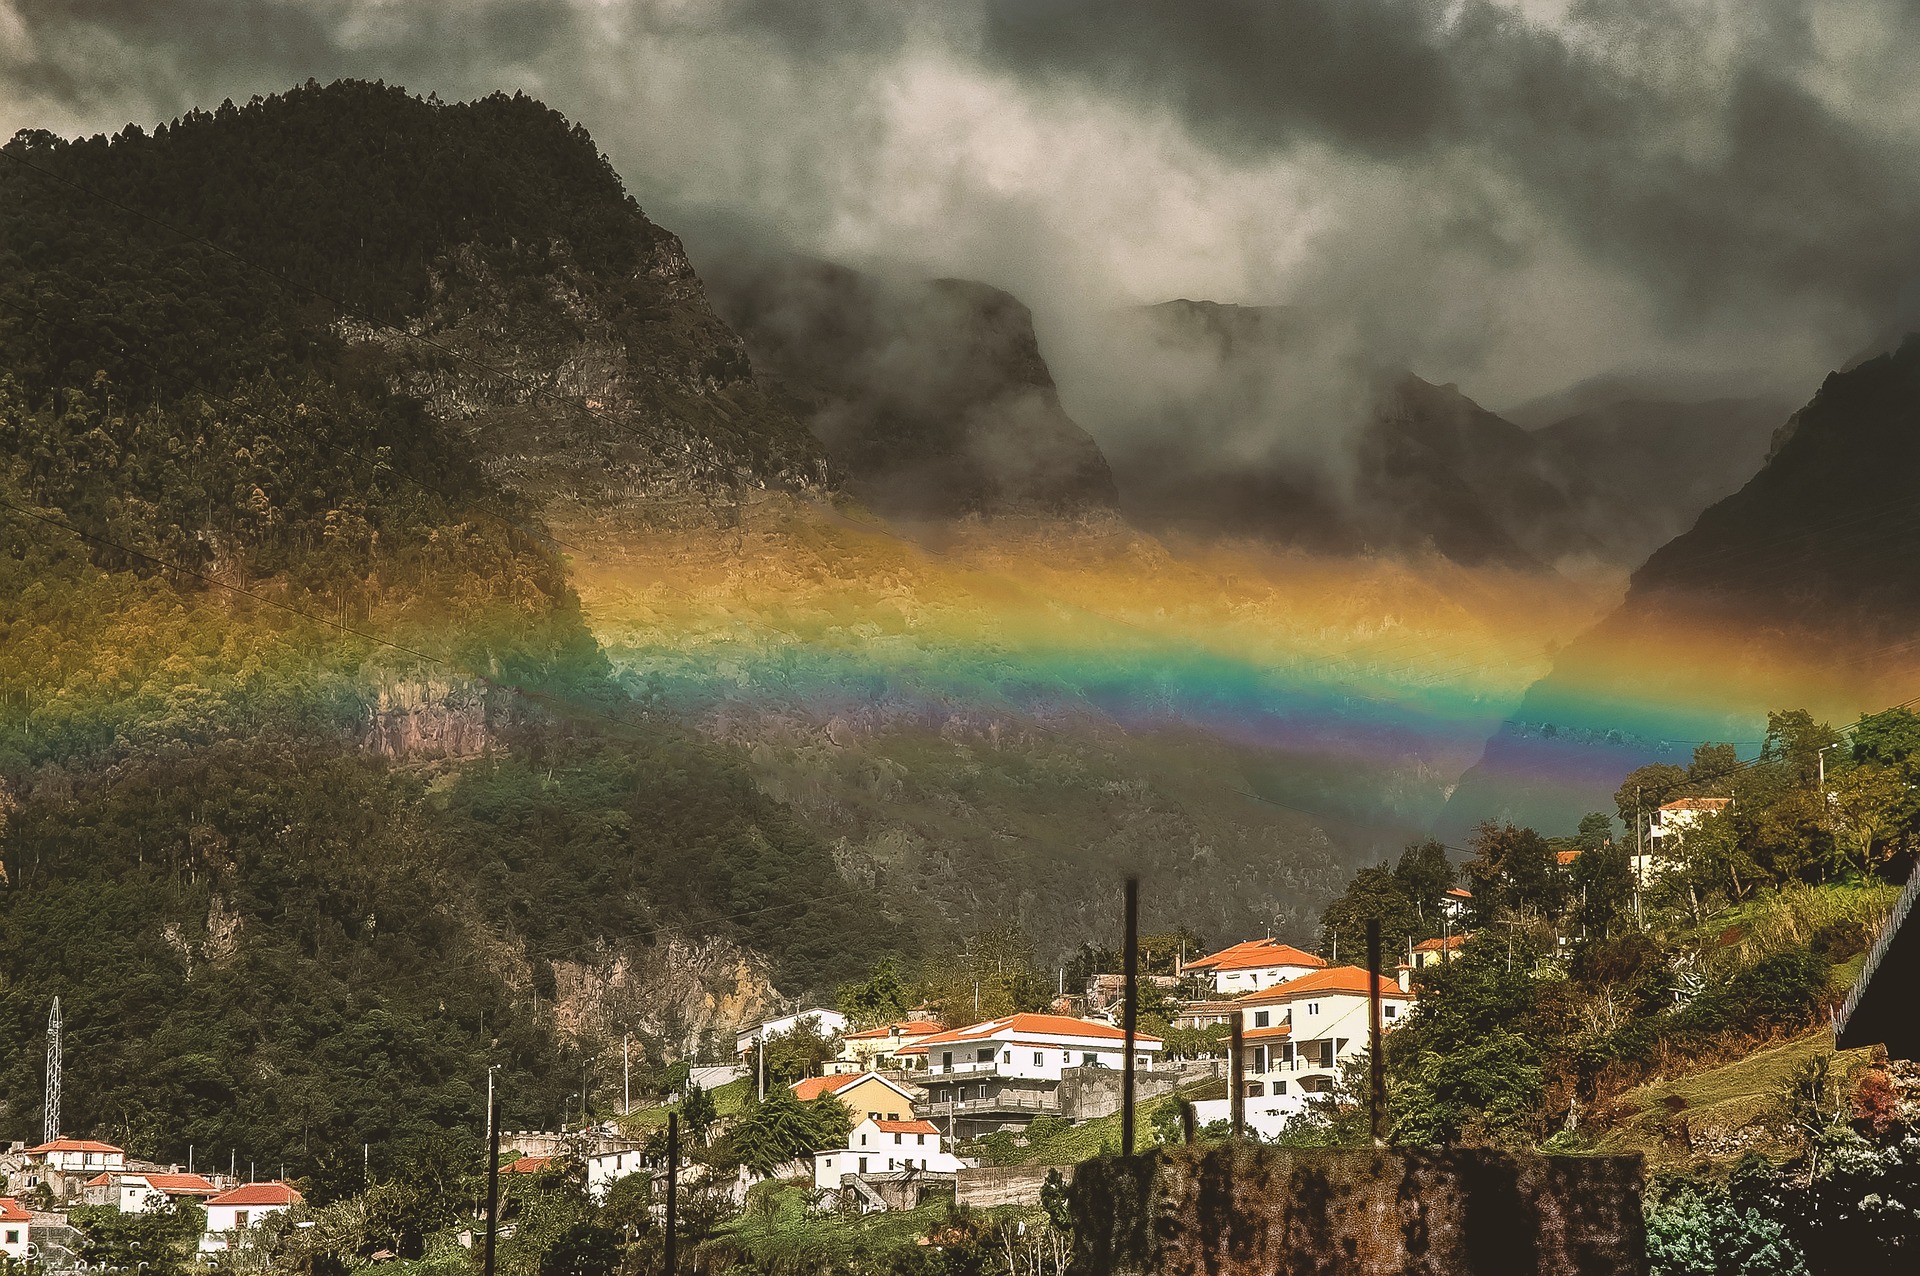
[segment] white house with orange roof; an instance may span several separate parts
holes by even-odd
[[[0,1197],[0,1251],[18,1264],[27,1261],[32,1215],[17,1199]]]
[[[845,1016],[836,1010],[815,1007],[786,1015],[770,1018],[736,1032],[736,1057],[744,1060],[753,1053],[759,1042],[791,1035],[797,1031],[810,1030],[828,1038],[843,1034],[849,1026]]]
[[[25,1150],[23,1154],[30,1162],[50,1171],[69,1173],[92,1173],[125,1169],[125,1152],[117,1146],[98,1141],[61,1137]]]
[[[1466,921],[1471,913],[1473,897],[1469,889],[1456,886],[1447,888],[1443,893],[1440,900],[1440,910],[1443,917],[1452,925],[1458,926]]]
[[[856,1125],[849,1134],[847,1147],[823,1150],[814,1155],[814,1178],[817,1189],[837,1189],[843,1186],[843,1176],[888,1173],[915,1170],[924,1173],[955,1173],[966,1163],[946,1150],[942,1134],[932,1122],[924,1119],[894,1121],[869,1118]]]
[[[206,1201],[207,1223],[200,1244],[200,1252],[210,1254],[225,1251],[237,1246],[245,1233],[270,1216],[284,1212],[303,1201],[301,1194],[289,1185],[278,1181],[243,1184]]]
[[[900,1056],[898,1051],[944,1030],[944,1025],[930,1019],[910,1019],[880,1027],[843,1034],[839,1056],[827,1064],[828,1073],[859,1073],[885,1067],[909,1069],[924,1065],[924,1056]]]
[[[1181,971],[1206,977],[1217,994],[1231,996],[1262,990],[1326,967],[1328,962],[1318,956],[1271,939],[1242,942],[1186,964]]]
[[[1249,1052],[1246,1070],[1249,1096],[1328,1093],[1337,1083],[1340,1061],[1367,1048],[1369,1033],[1369,973],[1359,967],[1331,967],[1236,1000],[1243,1017],[1243,1037]],[[1395,981],[1379,977],[1383,1030],[1390,1031],[1404,1022],[1415,998]]]
[[[220,1189],[200,1174],[126,1171],[119,1173],[102,1173],[85,1184],[85,1198],[89,1204],[110,1205],[125,1213],[139,1213],[166,1208],[183,1200],[201,1204],[220,1194]]]
[[[938,1033],[902,1050],[903,1055],[921,1054],[927,1062],[921,1082],[930,1097],[922,1114],[948,1118],[953,1133],[968,1136],[1000,1129],[1024,1127],[1036,1115],[1059,1112],[1058,1091],[1065,1072],[1081,1068],[1122,1069],[1124,1062],[1124,1032],[1108,1023],[1053,1014],[1019,1013]],[[1163,1047],[1159,1038],[1142,1034],[1135,1040],[1135,1066],[1148,1069]]]

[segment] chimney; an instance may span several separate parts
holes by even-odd
[[[1403,993],[1410,992],[1411,968],[1403,965],[1398,972],[1398,986]]]

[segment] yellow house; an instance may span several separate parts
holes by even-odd
[[[915,1095],[904,1087],[873,1072],[857,1074],[806,1078],[789,1087],[798,1099],[808,1101],[830,1093],[847,1107],[856,1123],[868,1119],[893,1121],[914,1119]]]

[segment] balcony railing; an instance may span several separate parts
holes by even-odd
[[[1059,1111],[1058,1095],[1009,1092],[990,1098],[973,1098],[933,1102],[922,1106],[922,1110],[928,1114],[937,1116],[1009,1111],[1045,1113]]]

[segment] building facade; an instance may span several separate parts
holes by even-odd
[[[817,1189],[839,1189],[845,1175],[864,1175],[916,1170],[925,1173],[955,1173],[966,1164],[947,1150],[940,1130],[928,1120],[892,1121],[868,1118],[855,1126],[848,1136],[848,1147],[823,1150],[814,1156],[814,1180]]]
[[[1186,964],[1182,973],[1206,978],[1217,995],[1234,996],[1263,990],[1324,968],[1328,963],[1316,955],[1270,939],[1244,942]]]
[[[929,1098],[921,1113],[945,1125],[954,1137],[971,1137],[996,1130],[1024,1128],[1036,1115],[1060,1113],[1059,1091],[1064,1075],[1075,1069],[1123,1069],[1123,1030],[1103,1022],[1049,1014],[1021,1013],[936,1034],[902,1052],[924,1054],[926,1065],[921,1080]],[[1163,1047],[1159,1038],[1140,1034],[1135,1041],[1135,1067],[1149,1069]]]
[[[1356,967],[1334,967],[1239,999],[1248,1059],[1245,1067],[1248,1097],[1329,1093],[1336,1087],[1341,1060],[1367,1049],[1369,1034],[1369,972]],[[1390,1031],[1403,1023],[1415,997],[1394,981],[1378,978],[1383,1031]]]
[[[207,1202],[207,1225],[199,1246],[203,1253],[219,1253],[236,1247],[246,1233],[270,1216],[284,1212],[303,1201],[301,1194],[289,1185],[278,1181],[245,1184],[220,1194]]]

